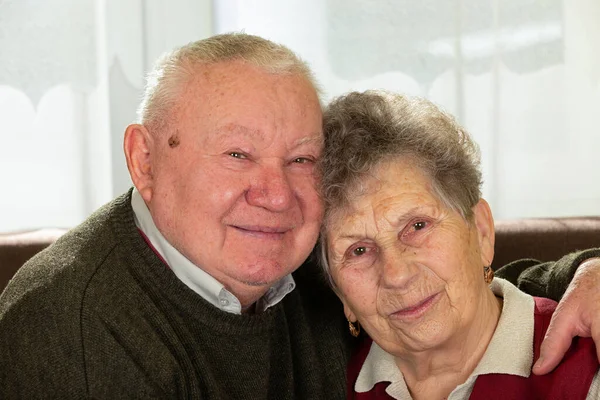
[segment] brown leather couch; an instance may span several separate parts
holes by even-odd
[[[600,247],[600,217],[590,217],[552,218],[496,221],[496,252],[492,267],[497,268],[514,260],[524,258],[532,258],[542,261],[549,261],[557,259],[571,251]],[[52,243],[66,231],[62,229],[44,229],[36,231],[7,234],[0,234],[0,291],[2,291],[7,283],[22,264],[32,256]]]
[[[8,282],[21,266],[30,258],[37,253],[50,245],[66,232],[66,229],[39,229],[41,230],[0,234],[0,293]]]
[[[496,235],[495,254],[492,267],[496,269],[514,260],[526,258],[531,258],[543,261],[550,261],[555,260],[573,251],[591,248],[600,248],[600,216],[584,217],[544,218],[534,219],[504,220],[496,221]]]

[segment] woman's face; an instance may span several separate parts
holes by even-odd
[[[358,320],[370,336],[385,350],[392,354],[431,349],[442,345],[457,332],[468,330],[478,316],[478,308],[488,290],[483,278],[483,266],[490,264],[493,257],[493,220],[487,203],[482,199],[474,208],[474,222],[468,223],[456,212],[445,207],[433,194],[430,179],[408,160],[382,163],[363,184],[364,190],[332,221],[327,230],[329,262],[332,276],[349,320]]]

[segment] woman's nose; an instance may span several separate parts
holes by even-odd
[[[383,265],[381,276],[382,283],[387,287],[401,289],[408,288],[418,275],[419,269],[410,254],[410,250],[394,249],[394,250],[385,255]]]

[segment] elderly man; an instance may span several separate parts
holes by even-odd
[[[135,189],[113,200],[22,268],[0,298],[0,397],[115,398],[293,399],[328,399],[345,397],[345,366],[351,345],[341,307],[310,261],[298,270],[316,243],[322,215],[315,168],[322,146],[321,109],[310,69],[288,49],[251,35],[234,34],[217,36],[182,47],[159,61],[149,80],[140,112],[140,123],[127,127],[123,146]],[[562,283],[583,259],[600,255],[590,251],[566,257],[555,264],[533,267],[522,274],[534,275],[553,267],[553,274],[541,275],[540,287],[567,286]],[[580,281],[598,274],[581,267]],[[589,292],[571,288],[575,300]],[[508,270],[517,278],[521,263]]]

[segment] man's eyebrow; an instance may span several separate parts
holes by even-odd
[[[245,126],[233,123],[230,123],[225,125],[217,127],[214,132],[218,134],[237,134],[245,136],[257,137],[264,140],[264,135],[262,131],[258,129],[251,129]]]
[[[298,147],[307,144],[312,144],[323,145],[324,141],[323,135],[320,133],[315,133],[314,135],[306,136],[299,139],[294,143],[294,147]]]

